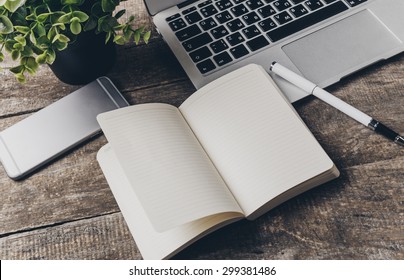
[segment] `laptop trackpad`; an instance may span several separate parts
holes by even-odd
[[[396,37],[367,9],[358,13],[284,46],[283,50],[305,77],[312,81],[321,85],[330,84],[336,82],[341,78],[373,62],[386,58],[389,52],[400,47],[401,41]]]

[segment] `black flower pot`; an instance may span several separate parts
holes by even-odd
[[[65,83],[73,85],[81,85],[86,84],[107,73],[113,67],[116,57],[116,52],[115,45],[111,40],[105,45],[105,34],[95,34],[93,30],[88,32],[83,32],[78,35],[76,40],[72,43],[64,50],[56,53],[56,58],[53,64],[49,66],[58,79]]]

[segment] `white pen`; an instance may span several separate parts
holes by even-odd
[[[357,109],[331,94],[306,79],[283,66],[276,62],[273,62],[269,70],[296,86],[307,92],[312,94],[323,101],[339,110],[359,122],[391,140],[400,145],[404,145],[404,137],[403,137],[380,122]]]

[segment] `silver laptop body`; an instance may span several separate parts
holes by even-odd
[[[213,80],[233,70],[250,63],[258,63],[268,70],[272,61],[276,61],[323,87],[329,86],[344,77],[369,65],[404,51],[404,0],[213,0],[187,1],[171,0],[167,1],[145,0],[146,7],[152,16],[155,25],[179,61],[197,89]],[[307,95],[280,78],[274,77],[278,85],[292,102],[296,101]],[[207,39],[208,43],[201,45],[201,39]]]

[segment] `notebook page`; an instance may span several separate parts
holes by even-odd
[[[241,213],[230,212],[214,215],[185,224],[164,232],[156,232],[149,220],[124,172],[120,166],[114,152],[109,143],[101,148],[97,155],[97,159],[106,177],[110,187],[125,219],[130,231],[133,236],[144,259],[161,259],[168,258],[205,234],[209,232],[243,217]]]
[[[181,105],[180,110],[191,127],[200,142],[220,173],[247,216],[251,214],[272,199],[291,188],[316,176],[328,170],[334,165],[323,150],[271,79],[262,67],[255,65],[249,65],[233,72],[201,89],[189,98]]]
[[[116,110],[99,115],[97,119],[101,127],[113,149],[132,187],[155,229],[160,232],[214,214],[231,211],[241,211],[221,178],[192,133],[177,108],[166,104],[141,104]]]

